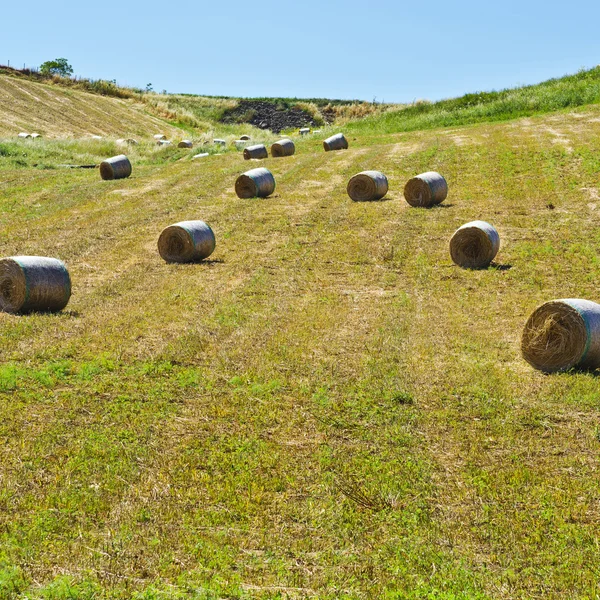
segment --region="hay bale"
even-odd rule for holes
[[[348,149],[348,143],[345,137],[342,133],[340,133],[330,137],[323,141],[323,146],[325,151],[331,151],[344,149]]]
[[[67,304],[71,295],[71,282],[69,274],[63,262],[54,258],[31,256],[14,256],[0,259],[0,310],[11,313],[25,313],[35,311],[61,311]]]
[[[103,180],[110,180],[130,177],[132,170],[132,166],[126,155],[119,155],[103,161],[100,165],[100,175]]]
[[[268,158],[268,152],[266,146],[263,144],[256,144],[258,145],[249,146],[244,149],[243,154],[245,160],[255,159],[259,159]]]
[[[495,257],[500,247],[500,238],[496,229],[488,223],[483,221],[475,221],[464,224],[453,235],[450,241],[450,252],[453,262],[464,268],[473,269],[478,269],[487,267]]]
[[[300,128],[299,131],[300,135],[306,135],[310,133],[310,128],[306,127],[304,128]]]
[[[535,368],[548,373],[566,370],[574,367],[586,369],[596,369],[600,367],[600,305],[591,301],[580,299],[561,299],[544,303],[533,312],[527,321],[522,334],[521,347],[523,358]]]
[[[271,153],[272,157],[284,157],[293,155],[295,152],[295,146],[293,142],[289,139],[282,139],[272,144],[271,149]]]
[[[179,222],[164,229],[160,235],[158,242],[158,250],[161,257],[168,262],[187,263],[200,261],[211,255],[215,248],[216,242],[214,233],[208,224],[201,220]]]
[[[226,145],[226,141],[225,139],[215,138],[213,141],[214,144],[217,145],[225,146]]]
[[[42,137],[41,134],[35,132],[30,134],[32,139],[36,139]]]
[[[235,184],[235,190],[238,197],[243,199],[257,197],[266,197],[273,193],[275,189],[275,180],[271,172],[265,168],[257,168],[246,172],[238,177]]]
[[[167,146],[171,145],[171,141],[165,140],[158,140],[157,143],[157,145],[162,146]]]
[[[93,135],[92,134],[91,139],[97,140],[101,140],[103,139],[102,136],[98,135]]]
[[[204,157],[209,156],[209,153],[200,153],[195,155],[191,158],[195,159]]]
[[[18,135],[19,138],[29,138],[32,136],[28,133],[24,132],[20,132]]]
[[[430,207],[441,203],[447,197],[448,189],[447,183],[443,176],[436,172],[426,172],[414,177],[407,182],[404,189],[404,196],[406,200],[411,206],[418,207]]]
[[[239,137],[241,138],[238,138],[242,141],[248,141],[252,138],[249,135],[245,134]]]
[[[355,201],[373,201],[378,200],[384,197],[388,190],[388,182],[387,178],[383,173],[376,171],[364,171],[352,177],[348,183],[347,188],[347,192],[351,199]]]
[[[178,143],[178,148],[192,148],[193,146],[193,144],[191,140],[183,140]]]
[[[166,135],[162,134],[155,134],[153,137],[154,139],[158,141],[159,140],[167,140]]]

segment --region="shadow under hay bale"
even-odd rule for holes
[[[17,256],[0,259],[0,310],[8,313],[21,314],[35,311],[54,312],[62,310],[67,304],[71,295],[71,282],[69,274],[63,262],[54,258],[31,256]]]
[[[458,229],[453,235],[450,241],[450,251],[451,257],[454,263],[464,268],[473,269],[479,269],[487,267],[495,257],[500,247],[500,238],[496,229],[489,223],[482,221],[474,221],[465,224]]]
[[[352,177],[348,183],[347,188],[347,192],[351,199],[355,201],[375,201],[384,197],[388,190],[388,182],[387,178],[383,173],[376,171],[364,171]]]
[[[191,140],[183,140],[178,143],[178,148],[192,148],[193,146],[193,144]]]
[[[179,222],[164,229],[160,235],[158,242],[158,250],[161,257],[168,262],[185,263],[201,261],[211,255],[215,248],[216,242],[213,230],[202,220]]]
[[[414,207],[430,207],[441,203],[446,199],[448,192],[448,186],[446,181],[443,176],[436,172],[427,172],[416,176],[407,182],[404,189],[404,197],[409,204]]]
[[[268,152],[266,146],[263,144],[256,144],[258,145],[249,146],[244,149],[243,154],[245,160],[255,159],[259,159],[268,158]]]
[[[272,157],[284,157],[294,155],[295,151],[295,145],[291,140],[287,139],[283,139],[271,145],[271,153]]]
[[[332,136],[323,141],[323,146],[325,151],[331,151],[344,149],[348,149],[348,141],[342,133],[340,133]]]
[[[238,197],[242,199],[257,197],[266,197],[273,193],[275,189],[275,180],[271,172],[265,168],[257,168],[246,172],[238,177],[235,184],[235,190]]]
[[[103,180],[109,180],[125,178],[129,177],[132,172],[132,166],[126,155],[119,155],[118,156],[112,157],[102,162],[100,166],[100,175]]]
[[[547,302],[538,307],[530,316],[526,323],[522,334],[521,347],[523,358],[535,368],[548,373],[567,370],[574,367],[582,369],[596,369],[600,367],[600,305],[592,301],[581,299],[561,299]]]

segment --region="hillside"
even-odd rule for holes
[[[61,163],[96,162],[120,149],[113,142],[3,141],[0,145],[0,255],[51,255],[66,261],[74,286],[68,307],[59,314],[0,315],[0,598],[37,599],[397,598],[443,600],[598,597],[599,394],[597,373],[572,371],[548,376],[534,370],[520,357],[519,342],[524,322],[535,307],[552,298],[579,297],[600,301],[600,106],[592,104],[520,119],[394,133],[394,128],[348,125],[349,150],[323,153],[320,136],[295,137],[295,156],[247,163],[235,150],[193,161],[195,151],[141,144],[131,151],[134,172],[129,179],[102,182],[96,170],[63,169]],[[163,227],[187,219],[204,219],[218,239],[215,253],[199,265],[166,264],[157,253],[156,242]],[[503,244],[489,270],[462,270],[449,259],[448,240],[457,227],[478,218],[496,225]],[[409,208],[402,195],[404,183],[416,173],[437,170],[449,180],[449,199],[431,210]],[[345,191],[349,177],[368,168],[386,173],[391,189],[380,202],[351,202]],[[239,200],[233,191],[236,176],[254,166],[267,166],[277,178],[276,192],[267,199]],[[141,110],[137,106],[97,96],[107,110]],[[39,110],[53,136],[67,133],[61,122]],[[246,125],[231,124],[231,136]]]

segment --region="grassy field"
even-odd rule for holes
[[[599,503],[600,391],[596,374],[575,372],[546,376],[531,369],[519,355],[519,337],[527,316],[540,302],[565,296],[599,300],[600,106],[585,108],[503,123],[399,133],[350,128],[348,151],[324,153],[318,138],[296,139],[296,156],[261,161],[277,178],[276,194],[265,200],[238,200],[232,188],[237,175],[252,166],[233,150],[193,162],[188,151],[142,144],[133,151],[134,174],[127,180],[101,182],[97,171],[59,168],[66,162],[97,161],[116,150],[113,142],[3,142],[0,150],[0,255],[50,255],[66,261],[73,281],[73,296],[65,312],[0,318],[0,599],[398,598],[444,600],[600,598]],[[164,264],[155,245],[164,226],[186,219],[204,219],[215,231],[218,246],[210,259],[199,265]],[[464,271],[451,263],[447,242],[457,226],[474,219],[486,219],[499,229],[503,245],[491,269]],[[426,170],[440,170],[450,183],[447,202],[431,210],[409,208],[401,194],[407,178]],[[391,192],[379,203],[352,203],[344,190],[351,175],[373,167],[387,173]]]

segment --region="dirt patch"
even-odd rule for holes
[[[221,119],[223,123],[248,123],[262,129],[269,129],[276,133],[278,133],[284,129],[289,129],[309,126],[313,126],[317,124],[311,115],[307,112],[299,108],[289,107],[266,101],[257,101],[243,100],[234,108],[226,111]]]

